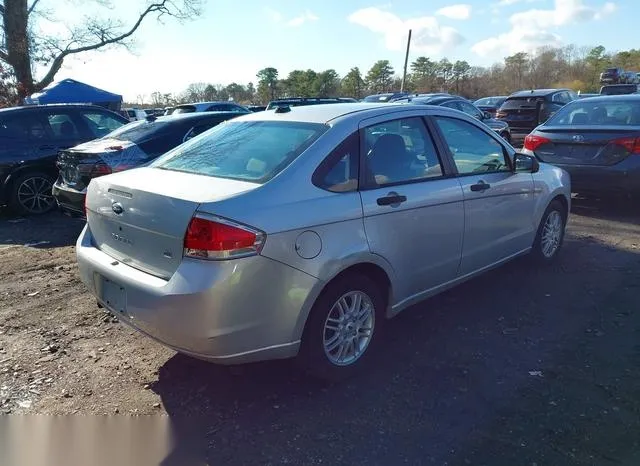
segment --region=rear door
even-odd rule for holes
[[[539,109],[544,103],[544,97],[511,97],[506,100],[497,113],[497,118],[506,121],[512,130],[516,132],[528,132],[538,125],[538,113]]]
[[[534,201],[533,197],[534,191],[533,178],[530,173],[514,173],[509,153],[498,137],[477,125],[465,120],[447,116],[435,116],[433,120],[443,142],[454,162],[464,199],[465,220],[464,225],[464,242],[459,274],[464,276],[494,264],[523,251],[532,245],[535,228],[533,224]]]
[[[392,265],[398,280],[396,299],[399,302],[454,279],[460,262],[464,224],[464,216],[462,190],[456,179],[451,176],[451,168],[436,150],[432,136],[419,112],[415,112],[413,116],[389,120],[389,115],[363,121],[360,125],[361,141],[361,160],[360,181],[365,230],[371,251],[383,257]]]

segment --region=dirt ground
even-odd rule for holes
[[[326,386],[298,374],[287,361],[258,364],[237,368],[219,367],[181,356],[124,327],[97,306],[77,277],[73,245],[84,223],[54,214],[40,218],[14,218],[0,211],[0,413],[93,414],[167,414],[173,419],[196,418],[204,454],[211,464],[475,464],[544,465],[549,464],[640,465],[640,207],[579,200],[575,203],[561,260],[549,268],[534,268],[525,260],[519,260],[428,301],[389,322],[387,349],[376,371],[342,385]]]

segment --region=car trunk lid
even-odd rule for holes
[[[85,189],[93,178],[132,168],[139,165],[148,159],[147,155],[139,146],[132,142],[113,139],[99,139],[59,152],[57,163],[63,183],[76,190],[81,191]]]
[[[538,122],[538,108],[542,109],[544,106],[544,97],[523,97],[521,98],[511,98],[506,100],[496,113],[497,118],[505,121],[513,128],[529,128],[537,126]]]
[[[535,134],[547,140],[535,148],[535,153],[541,160],[552,164],[579,165],[610,166],[620,162],[640,149],[636,143],[640,135],[640,131],[627,128],[615,127],[600,127],[581,126],[579,131],[574,128],[556,127],[539,127]]]
[[[156,276],[167,279],[171,277],[182,261],[184,236],[190,221],[201,203],[218,202],[251,190],[261,185],[253,183],[144,167],[96,179],[88,187],[87,202],[87,221],[97,248],[117,260]]]

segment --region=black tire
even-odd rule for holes
[[[321,379],[334,382],[346,379],[367,368],[375,358],[376,351],[382,342],[382,337],[385,318],[386,300],[379,284],[365,275],[355,274],[347,274],[330,283],[317,299],[311,311],[306,323],[298,356],[296,362],[303,370],[312,376]],[[339,365],[332,361],[325,350],[325,339],[328,334],[332,336],[338,335],[338,331],[332,334],[325,327],[334,307],[340,298],[353,292],[360,292],[367,295],[373,308],[373,322],[371,336],[368,343],[359,357],[347,365]]]
[[[543,264],[550,264],[557,258],[563,243],[565,234],[567,218],[567,213],[563,204],[557,200],[553,200],[546,209],[543,215],[539,226],[536,235],[531,253],[531,257],[536,263]],[[557,244],[550,255],[545,248],[546,242],[543,238],[545,235],[545,225],[550,221],[550,217],[557,215],[559,215],[561,224],[560,235],[557,240]]]
[[[20,176],[11,184],[10,201],[9,203],[12,210],[17,213],[23,215],[38,215],[47,213],[53,210],[56,206],[56,202],[53,196],[52,191],[54,180],[52,176],[42,172],[29,172]],[[30,193],[34,194],[34,197],[30,197]]]

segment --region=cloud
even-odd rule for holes
[[[283,15],[278,11],[271,8],[265,7],[267,8],[264,8],[265,13],[270,20],[274,22],[281,22],[283,19]]]
[[[299,16],[286,20],[286,25],[292,27],[297,27],[302,26],[305,22],[317,21],[319,18],[315,14],[308,10]],[[284,15],[278,11],[267,7],[264,11],[269,20],[275,23],[280,23],[285,22]]]
[[[436,11],[436,15],[447,17],[451,19],[460,20],[464,20],[469,19],[472,9],[471,5],[467,4],[457,4],[444,7]]]
[[[512,14],[509,20],[511,27],[510,31],[478,42],[471,47],[472,51],[481,56],[485,56],[500,52],[505,52],[510,54],[522,51],[531,51],[544,45],[559,46],[562,42],[561,37],[551,30],[564,26],[598,20],[616,10],[615,4],[608,2],[598,8],[590,7],[583,4],[583,0],[555,0],[553,9],[532,9]]]
[[[383,35],[386,48],[393,51],[402,51],[406,45],[408,30],[412,29],[412,50],[436,55],[460,45],[465,39],[457,30],[451,27],[440,25],[435,17],[426,16],[402,20],[392,13],[373,7],[357,10],[347,18],[350,22],[364,27],[376,33]]]
[[[302,26],[305,22],[314,21],[319,19],[316,15],[311,12],[307,10],[301,15],[297,17],[293,18],[287,22],[287,25],[294,27]]]

